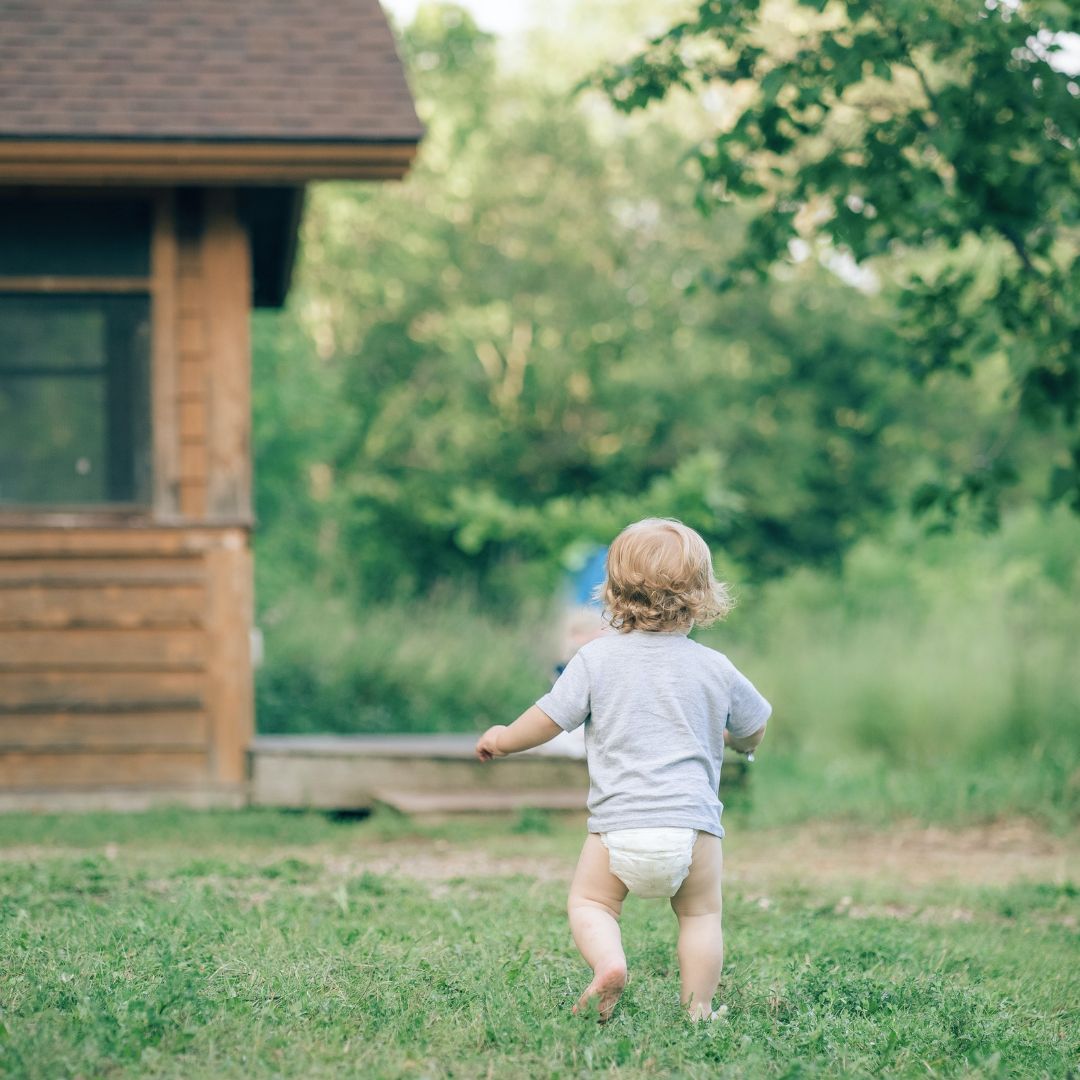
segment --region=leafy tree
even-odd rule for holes
[[[584,540],[605,541],[631,518],[658,513],[680,516],[701,530],[731,563],[758,577],[798,564],[835,562],[850,543],[878,526],[918,475],[958,464],[972,440],[984,438],[993,380],[958,395],[946,382],[932,408],[919,401],[900,369],[905,342],[892,330],[892,308],[808,259],[781,278],[720,294],[692,287],[745,232],[741,212],[730,208],[703,221],[693,205],[694,180],[677,161],[690,123],[685,115],[595,123],[592,105],[567,93],[577,72],[547,86],[528,69],[498,71],[490,42],[458,8],[425,8],[401,40],[428,132],[411,175],[401,185],[319,185],[308,200],[297,279],[286,314],[256,321],[255,431],[260,591],[267,604],[298,582],[355,599],[357,603],[470,582],[492,599],[549,592],[565,561]]]
[[[771,267],[811,254],[873,265],[895,294],[909,366],[924,379],[944,370],[968,373],[1005,358],[1011,374],[997,434],[962,469],[924,484],[916,494],[916,508],[936,510],[946,522],[967,502],[976,504],[993,521],[1001,488],[1017,477],[1016,418],[1054,434],[1049,493],[1080,510],[1080,161],[1080,88],[1063,61],[1061,32],[1075,27],[1075,9],[1060,0],[881,0],[704,0],[693,16],[655,39],[637,56],[599,72],[593,79],[622,111],[641,109],[682,88],[704,95],[713,108],[720,130],[690,152],[699,172],[698,205],[706,211],[731,200],[751,208],[741,250],[709,275],[717,289],[731,289],[765,281]]]

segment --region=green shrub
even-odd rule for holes
[[[257,677],[258,726],[262,732],[409,732],[471,730],[511,720],[543,693],[549,682],[550,618],[523,619],[509,626],[479,612],[464,599],[378,606],[367,620],[358,620],[342,601],[295,595],[280,603],[264,621],[266,662]]]

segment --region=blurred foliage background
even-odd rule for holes
[[[261,731],[467,731],[515,717],[545,689],[556,652],[560,584],[582,555],[638,516],[677,516],[704,533],[741,602],[728,622],[701,637],[731,655],[777,706],[768,749],[756,767],[784,780],[789,817],[829,805],[926,815],[990,815],[1009,809],[1067,821],[1080,806],[1080,522],[1068,507],[1071,418],[1055,407],[1021,409],[1017,363],[1039,366],[1019,314],[1008,327],[989,323],[968,303],[949,362],[926,363],[928,334],[951,337],[943,299],[930,285],[954,286],[958,267],[993,266],[997,284],[1015,280],[999,234],[973,227],[951,239],[938,234],[890,245],[850,224],[830,242],[824,217],[808,233],[762,238],[771,193],[716,198],[716,138],[731,102],[714,92],[721,75],[684,79],[664,28],[694,10],[675,3],[658,27],[656,8],[629,0],[594,10],[583,5],[504,49],[460,8],[425,5],[399,38],[428,135],[404,184],[320,184],[309,193],[293,293],[284,314],[257,316],[255,326],[256,588],[267,656],[257,682]],[[1057,291],[1076,286],[1076,208],[1061,207],[1052,242]],[[790,62],[790,26],[771,6],[773,23],[753,26],[753,50]],[[912,318],[912,275],[922,281],[923,322]],[[898,220],[912,209],[892,192],[882,209]],[[699,34],[693,57],[715,57]]]

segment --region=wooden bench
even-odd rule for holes
[[[370,809],[380,802],[408,814],[442,814],[472,812],[509,812],[523,809],[576,810],[585,808],[588,786],[587,766],[573,742],[560,743],[564,736],[537,749],[485,764],[474,759],[474,734],[414,734],[410,735],[257,735],[250,747],[250,798],[253,805],[349,811]],[[728,792],[746,782],[746,763],[728,758],[724,763],[721,783]]]

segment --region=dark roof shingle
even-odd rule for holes
[[[242,140],[360,142],[416,141],[422,133],[389,27],[377,0],[0,0],[0,138]]]

